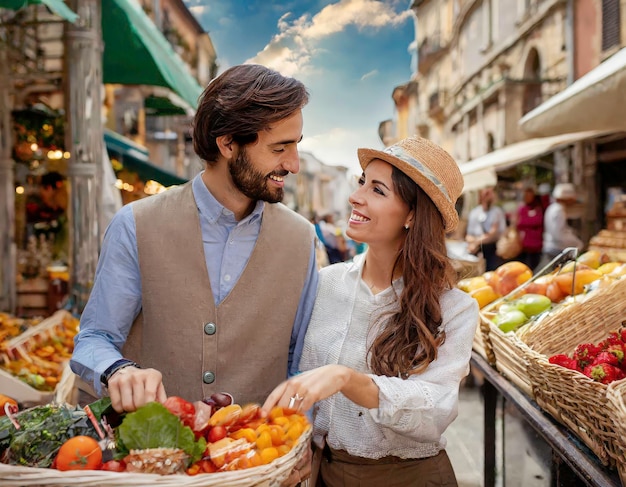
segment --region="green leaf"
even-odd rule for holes
[[[181,449],[190,456],[190,464],[202,458],[206,446],[205,438],[195,441],[195,436],[191,428],[183,425],[179,418],[158,402],[151,402],[141,407],[134,412],[127,414],[122,423],[117,429],[118,445],[128,450],[158,448],[177,448]]]

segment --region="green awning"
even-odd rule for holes
[[[64,2],[63,0],[0,0],[0,8],[5,8],[14,10],[18,10],[32,4],[44,4],[54,13],[66,20],[73,23],[78,19],[78,15],[71,10]]]
[[[146,85],[166,87],[174,92],[190,107],[195,108],[203,89],[191,74],[187,66],[163,35],[135,0],[102,0],[102,35],[104,44],[103,63],[103,82],[130,85]],[[62,0],[0,0],[0,7],[17,10],[31,4],[45,4],[54,12],[71,22],[77,19],[78,15],[71,11]]]
[[[137,173],[138,177],[143,181],[154,180],[166,187],[185,183],[187,180],[151,163],[148,156],[148,150],[144,147],[125,137],[106,128],[104,131],[104,138],[105,146],[110,157],[117,159],[124,167],[133,172]]]
[[[168,87],[192,107],[196,106],[202,89],[185,64],[138,3],[132,0],[102,0],[102,26],[104,46],[103,63],[103,83],[116,83],[128,85],[142,84]]]
[[[153,116],[175,116],[186,115],[186,110],[172,102],[169,98],[151,95],[144,99],[144,107],[146,115]]]

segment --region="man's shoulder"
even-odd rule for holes
[[[170,199],[180,198],[183,194],[189,183],[187,183],[182,185],[173,187],[165,191],[133,202],[129,204],[134,212],[145,210],[145,209],[156,208],[160,206]]]
[[[304,217],[298,213],[292,210],[282,203],[274,203],[270,204],[266,203],[265,211],[271,212],[275,216],[282,219],[288,220],[290,223],[300,225],[307,227],[313,228],[313,224]]]

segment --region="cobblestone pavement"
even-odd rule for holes
[[[538,439],[533,431],[528,428],[520,418],[514,406],[508,405],[503,408],[499,407],[496,419],[497,436],[504,434],[506,445],[503,453],[501,445],[497,445],[497,463],[506,465],[506,471],[502,468],[496,474],[496,486],[505,487],[548,487],[550,483],[550,469],[549,465],[550,451],[544,443]],[[461,387],[458,417],[448,429],[445,435],[448,441],[446,450],[451,460],[460,487],[483,487],[483,403],[480,386],[470,379]],[[507,457],[502,463],[502,454]]]

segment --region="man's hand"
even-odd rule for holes
[[[157,369],[142,369],[130,366],[121,369],[113,374],[109,379],[107,387],[113,408],[118,412],[131,412],[150,402],[157,401],[163,403],[167,398],[162,381],[162,375]]]

